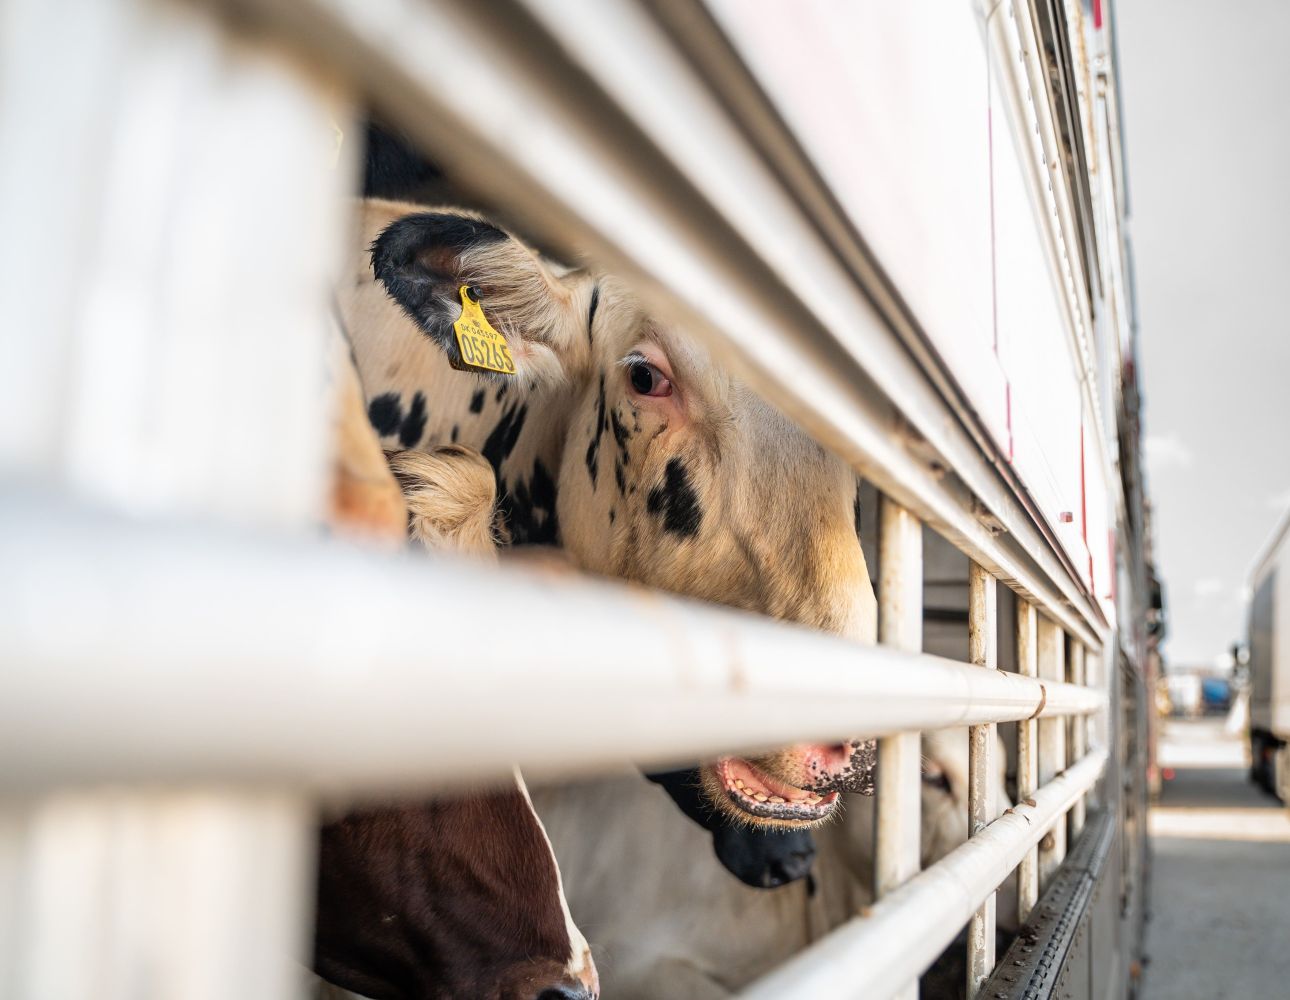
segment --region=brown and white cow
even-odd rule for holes
[[[374,1000],[596,1000],[600,986],[588,946],[570,915],[551,845],[517,772],[515,785],[503,790],[353,811],[321,829],[314,968],[326,981]]]
[[[587,943],[571,917],[553,850],[518,770],[508,787],[425,801],[374,806],[353,811],[326,824],[320,833],[313,968],[330,984],[378,1000],[597,1000],[600,985]],[[450,447],[433,454],[404,454],[391,469],[372,432],[347,345],[336,336],[329,365],[334,402],[332,497],[328,521],[334,531],[368,541],[403,543],[409,535],[422,545],[494,558],[492,474],[479,483],[477,454]],[[336,993],[321,985],[322,996]]]

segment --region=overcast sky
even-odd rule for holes
[[[1149,485],[1156,509],[1157,561],[1168,590],[1169,634],[1165,657],[1174,664],[1210,662],[1244,633],[1244,589],[1253,561],[1290,503],[1290,350],[1286,314],[1290,283],[1290,121],[1284,101],[1290,90],[1290,0],[1125,0],[1116,4],[1120,42],[1120,67],[1141,333],[1141,368],[1146,399],[1145,424]]]

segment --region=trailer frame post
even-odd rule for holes
[[[893,891],[918,872],[920,867],[921,761],[921,738],[919,732],[905,732],[878,740],[878,765],[876,786],[875,895],[879,898]],[[914,653],[922,649],[923,609],[923,547],[921,522],[905,508],[884,496],[880,498],[879,578],[879,642]],[[900,998],[918,998],[917,981],[900,990]]]
[[[1088,717],[1075,717],[1068,722],[1067,759],[1068,764],[1077,762],[1083,758],[1088,749]],[[1069,679],[1071,683],[1086,686],[1087,648],[1076,637],[1070,637],[1070,650]],[[1071,842],[1077,839],[1083,831],[1087,815],[1087,796],[1081,796],[1072,807],[1069,822],[1069,837]]]
[[[1017,723],[1017,798],[1020,803],[1024,803],[1033,796],[1038,787],[1037,721],[1033,717]],[[1017,670],[1022,676],[1037,677],[1037,614],[1035,606],[1029,601],[1019,596],[1017,602]],[[1026,851],[1017,870],[1018,920],[1024,925],[1038,900],[1039,888],[1037,846]]]
[[[998,806],[997,725],[989,724],[969,727],[969,836],[977,836],[996,818]],[[985,669],[998,669],[997,585],[993,576],[973,560],[969,570],[969,662]],[[973,1000],[995,966],[996,893],[992,893],[973,916],[968,926],[967,963],[967,998]]]
[[[1038,779],[1040,787],[1066,769],[1067,721],[1065,717],[1044,717],[1038,721]],[[1066,638],[1062,627],[1046,616],[1040,614],[1037,625],[1037,657],[1038,675],[1041,681],[1065,681],[1065,650]],[[1039,843],[1039,876],[1042,889],[1060,866],[1066,854],[1067,838],[1067,824],[1063,816]]]

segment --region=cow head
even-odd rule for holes
[[[321,833],[314,967],[328,981],[376,1000],[425,1000],[465,996],[485,1000],[597,1000],[600,982],[586,942],[570,917],[551,846],[518,775],[516,786],[503,791],[357,811],[325,826]]]
[[[466,213],[411,211],[393,217],[371,247],[376,279],[426,335],[455,361],[452,325],[463,309],[457,297],[462,285],[478,289],[486,317],[506,338],[516,364],[510,406],[526,398],[528,424],[561,424],[553,513],[560,527],[558,540],[581,568],[871,642],[875,633],[876,606],[857,532],[857,484],[853,473],[725,369],[689,336],[651,317],[620,282],[591,272],[558,270],[498,228]],[[752,759],[728,757],[703,767],[701,781],[711,803],[730,816],[760,826],[809,826],[831,815],[841,791],[872,791],[873,743],[798,746]],[[461,379],[500,381],[505,376],[461,375]],[[624,640],[650,643],[649,635]]]

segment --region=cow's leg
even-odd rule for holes
[[[408,512],[407,530],[410,537],[430,549],[444,549],[495,559],[500,538],[496,522],[496,479],[492,467],[476,450],[457,445],[449,445],[427,452],[400,452],[389,455],[389,464],[402,489]]]

